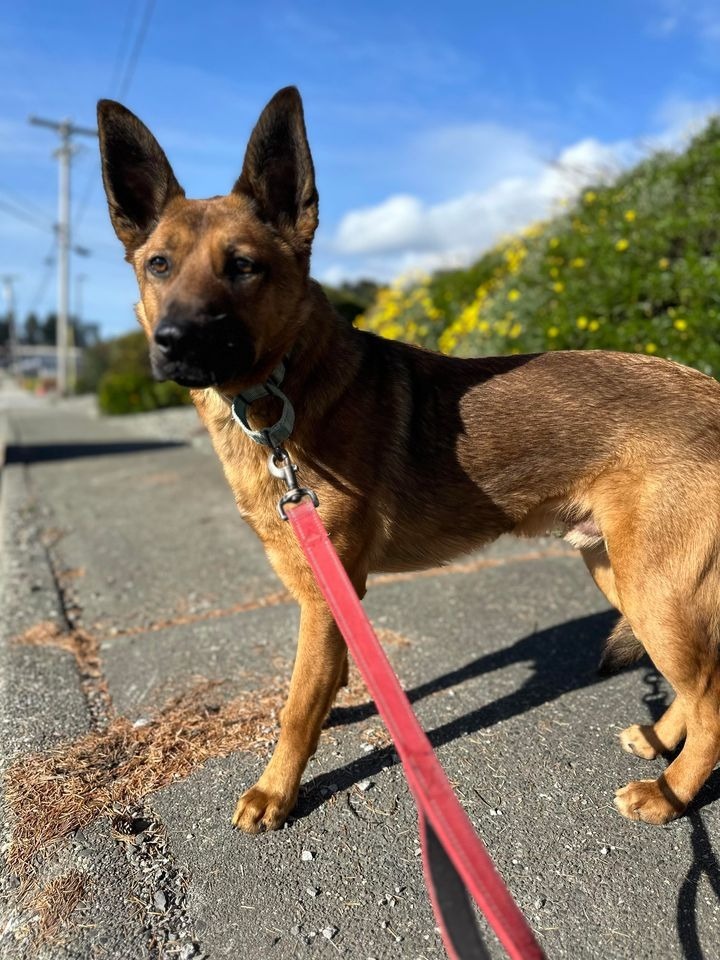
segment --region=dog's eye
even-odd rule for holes
[[[169,272],[170,266],[169,260],[165,257],[157,255],[150,258],[147,265],[150,272],[157,276],[164,276]]]
[[[234,276],[239,277],[245,277],[253,275],[259,272],[259,267],[257,263],[248,257],[240,256],[235,256],[231,262],[231,271]]]

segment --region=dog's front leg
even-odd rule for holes
[[[280,716],[280,736],[271,760],[257,783],[240,797],[233,818],[233,824],[251,833],[280,828],[296,803],[301,777],[309,759],[315,752],[322,727],[338,690],[347,680],[347,652],[345,644],[323,599],[314,593],[302,600],[298,648],[287,702]],[[355,582],[356,589],[361,597],[365,587],[363,583]]]

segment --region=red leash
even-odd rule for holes
[[[424,868],[433,906],[450,960],[484,960],[488,955],[479,933],[467,892],[471,894],[512,960],[540,960],[545,957],[521,911],[517,907],[455,795],[393,671],[312,502],[305,498],[292,507],[297,498],[288,494],[279,510],[289,521],[340,630],[385,723],[403,763],[407,780],[417,803]]]
[[[291,433],[295,415],[291,403],[279,388],[285,369],[280,364],[267,384],[259,385],[230,400],[233,417],[251,440],[269,447],[268,468],[271,474],[285,483],[288,491],[277,504],[281,518],[289,521],[338,626],[393,739],[418,808],[424,868],[433,906],[450,960],[489,960],[468,896],[469,891],[512,960],[543,960],[544,955],[530,928],[509,893],[455,795],[381,647],[346,572],[315,509],[319,501],[313,491],[298,486],[297,469],[282,445]],[[247,421],[248,408],[257,398],[273,396],[284,401],[281,419],[269,427],[255,432]]]

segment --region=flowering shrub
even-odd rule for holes
[[[403,339],[458,355],[531,352],[550,349],[618,349],[667,356],[720,375],[720,120],[716,119],[680,154],[657,154],[618,178],[613,184],[585,190],[564,214],[501,242],[467,270],[442,272],[380,290],[374,305],[358,318],[358,325],[387,337]]]

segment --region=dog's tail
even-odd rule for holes
[[[611,676],[640,659],[645,651],[641,643],[634,634],[628,620],[622,615],[612,631],[606,642],[598,668],[598,674],[604,677]]]

